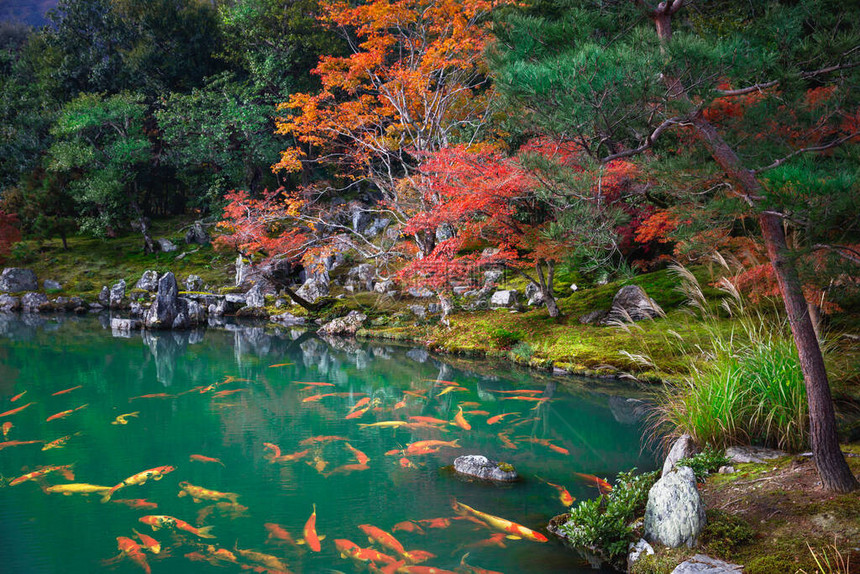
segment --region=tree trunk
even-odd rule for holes
[[[536,266],[537,273],[539,281],[537,284],[540,290],[546,308],[550,317],[555,318],[559,317],[561,314],[559,309],[553,292],[554,266],[553,262],[546,262],[547,270],[546,277],[543,273],[542,263],[539,262]]]
[[[322,305],[310,302],[299,295],[289,287],[285,285],[282,285],[282,288],[293,301],[301,306],[310,312],[315,312],[322,308]]]

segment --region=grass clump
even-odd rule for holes
[[[724,447],[736,444],[759,444],[796,452],[806,447],[808,440],[808,410],[806,392],[796,348],[783,321],[748,309],[734,285],[725,277],[718,284],[726,296],[720,308],[712,308],[706,301],[695,277],[682,267],[676,267],[684,291],[688,294],[691,307],[697,310],[706,326],[715,325],[719,311],[728,313],[737,319],[737,328],[729,332],[712,327],[712,348],[705,352],[708,360],[694,366],[690,375],[681,384],[669,387],[662,393],[652,424],[659,431],[667,431],[670,439],[688,432],[697,443]]]
[[[520,342],[511,348],[511,352],[514,356],[523,361],[527,362],[534,356],[535,352],[534,348],[527,342]]]
[[[721,466],[727,465],[730,461],[723,449],[717,450],[713,449],[710,445],[706,445],[702,452],[696,454],[689,458],[682,458],[676,464],[677,467],[686,466],[691,468],[694,472],[697,482],[704,482],[705,478],[710,474],[718,471]]]
[[[632,471],[619,473],[614,488],[607,494],[602,494],[596,499],[583,501],[571,508],[568,520],[560,529],[572,544],[599,555],[609,562],[617,564],[622,562],[626,556],[629,543],[632,541],[634,531],[631,525],[635,519],[643,514],[649,490],[656,480],[658,472],[653,472],[636,475]]]

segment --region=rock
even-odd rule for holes
[[[600,322],[601,325],[607,325],[619,322],[639,321],[654,318],[661,314],[661,310],[653,300],[649,298],[644,290],[639,285],[628,285],[621,288],[614,297],[610,311]]]
[[[186,233],[184,238],[186,244],[190,244],[207,245],[211,242],[211,238],[205,229],[201,222],[195,222],[191,228]]]
[[[570,286],[570,290],[573,292],[579,291],[578,290],[578,286],[574,283],[573,282]]]
[[[527,304],[529,306],[533,306],[542,305],[544,302],[544,297],[538,286],[533,283],[529,283],[526,288],[525,293],[526,298],[528,299]]]
[[[589,312],[583,315],[578,319],[581,324],[592,324],[599,323],[607,315],[607,311],[603,310],[597,310]]]
[[[20,298],[12,296],[7,294],[2,294],[4,295],[0,295],[0,312],[8,313],[10,312],[19,310],[21,306]]]
[[[110,290],[109,303],[110,308],[114,309],[118,308],[122,305],[122,301],[125,295],[126,283],[124,279],[122,279],[113,285]]]
[[[147,309],[139,302],[132,302],[130,306],[129,314],[133,317],[142,317]]]
[[[371,224],[371,213],[358,203],[352,203],[349,207],[349,214],[352,227],[355,232],[360,234]]]
[[[246,306],[252,308],[260,308],[265,306],[265,299],[260,285],[254,285],[245,295]]]
[[[203,281],[200,277],[194,274],[190,274],[186,279],[184,283],[186,291],[194,292],[198,292],[202,290],[204,286]]]
[[[483,284],[486,287],[490,286],[494,286],[499,283],[503,276],[502,270],[496,269],[491,269],[484,271],[483,276],[484,281]]]
[[[680,564],[673,570],[671,574],[739,574],[743,572],[743,567],[739,565],[726,562],[709,557],[701,554],[698,554]]]
[[[406,357],[416,362],[420,363],[424,363],[429,360],[430,356],[426,349],[420,348],[413,348],[405,353]]]
[[[367,237],[373,237],[377,235],[386,229],[390,225],[391,221],[389,218],[383,218],[375,218],[368,228],[365,230],[364,235]]]
[[[738,464],[745,463],[762,463],[768,460],[771,460],[788,455],[783,451],[761,447],[749,446],[733,446],[726,449],[726,455],[732,463]]]
[[[390,280],[386,280],[378,282],[374,285],[373,290],[378,293],[384,294],[391,290],[395,287],[394,281]]]
[[[684,458],[689,458],[698,452],[697,446],[689,434],[684,434],[674,442],[664,462],[661,476],[666,476],[675,466],[678,461]]]
[[[718,474],[730,474],[735,472],[735,468],[732,466],[729,465],[725,466],[721,466],[718,470]]]
[[[653,547],[644,539],[640,539],[637,543],[629,543],[627,560],[628,572],[632,571],[634,564],[643,556],[655,554]]]
[[[646,416],[648,408],[645,402],[639,399],[611,396],[608,401],[608,404],[615,420],[620,423],[629,425],[636,424]]]
[[[186,329],[200,324],[205,321],[205,308],[195,301],[178,297],[178,287],[175,277],[172,272],[167,272],[159,279],[158,290],[155,301],[152,305],[144,314],[143,327],[147,329]]]
[[[327,296],[329,293],[329,283],[321,278],[310,277],[296,292],[296,294],[312,303],[321,297]]]
[[[512,465],[505,463],[499,463],[481,455],[466,455],[455,458],[454,465],[454,470],[460,474],[493,481],[508,482],[516,481],[519,477],[516,471]]]
[[[50,279],[46,279],[43,283],[43,287],[45,291],[57,291],[62,289],[62,284],[54,280]]]
[[[434,293],[430,289],[422,287],[421,288],[411,287],[407,289],[407,293],[411,296],[415,298],[426,298],[433,297]]]
[[[156,291],[158,287],[158,279],[159,277],[157,271],[151,270],[146,270],[142,275],[133,288],[152,292]]]
[[[693,547],[706,523],[705,507],[696,486],[695,473],[688,467],[681,467],[669,473],[658,480],[649,492],[645,515],[644,536],[650,543],[659,543],[671,548],[675,548],[685,545]]]
[[[453,227],[449,224],[445,223],[436,228],[435,235],[437,243],[441,243],[455,236],[455,231]]]
[[[103,286],[99,294],[97,299],[99,304],[103,307],[108,307],[110,304],[110,291],[107,286]]]
[[[355,286],[364,291],[372,291],[375,277],[376,277],[376,268],[370,264],[359,264],[348,271],[347,276],[347,283]]]
[[[38,282],[35,274],[32,270],[23,268],[4,268],[0,276],[0,292],[14,293],[28,291],[34,291],[38,289]]]
[[[169,239],[163,238],[158,238],[157,242],[161,251],[167,253],[176,251],[178,249],[176,245],[172,243]]]
[[[50,305],[46,294],[32,292],[24,294],[21,298],[21,310],[26,313],[36,313],[45,310],[45,306]]]
[[[361,327],[367,316],[357,311],[351,311],[347,316],[337,318],[322,326],[319,330],[320,334],[330,335],[353,336]]]
[[[299,317],[287,312],[269,317],[270,321],[278,323],[284,326],[289,326],[304,325],[307,320],[303,317]]]
[[[515,290],[504,290],[500,291],[496,291],[490,298],[490,307],[516,307],[518,304],[518,292]]]
[[[436,303],[432,303],[427,306],[427,313],[429,314],[433,314],[440,313],[442,310],[442,306]]]
[[[421,305],[412,305],[408,307],[412,313],[420,319],[425,319],[427,312],[425,306]]]
[[[110,325],[112,330],[121,331],[130,331],[140,329],[141,325],[140,321],[133,319],[112,318]]]

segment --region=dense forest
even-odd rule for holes
[[[796,451],[810,444],[825,489],[848,493],[858,485],[839,450],[828,376],[820,343],[823,329],[839,317],[855,318],[860,306],[860,4],[854,1],[536,0],[361,0],[60,0],[41,28],[4,22],[0,34],[0,257],[14,264],[19,240],[62,241],[81,235],[105,239],[139,232],[141,253],[160,251],[151,231],[154,221],[189,215],[211,227],[217,249],[258,262],[283,262],[306,269],[306,279],[332,257],[372,263],[379,276],[406,289],[429,289],[438,299],[444,325],[462,293],[490,268],[518,279],[550,319],[563,321],[559,273],[591,286],[664,269],[669,265],[724,266],[731,274],[711,284],[764,311],[805,384],[809,408],[796,444],[788,434],[773,440]],[[286,285],[288,295],[313,313],[319,294]],[[691,426],[669,404],[663,421]],[[759,439],[756,431],[739,431],[725,441]]]

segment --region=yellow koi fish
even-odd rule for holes
[[[136,412],[127,413],[117,416],[115,420],[110,423],[113,425],[125,425],[129,422],[126,418],[133,417],[138,417],[140,411],[134,411]]]
[[[238,494],[229,492],[221,492],[196,486],[186,481],[178,483],[181,490],[178,495],[179,497],[190,496],[194,502],[199,502],[202,500],[210,500],[215,501],[223,499],[227,499],[234,503],[237,503]]]
[[[512,539],[523,538],[537,542],[548,542],[547,537],[526,527],[502,518],[484,513],[455,500],[452,503],[452,507],[457,514],[461,516],[474,516],[483,522],[489,527],[505,533]]]
[[[111,487],[107,486],[102,486],[84,483],[70,483],[51,486],[45,489],[45,492],[61,494],[66,496],[70,496],[74,494],[88,495],[93,494],[99,494],[103,495],[109,491]]]

